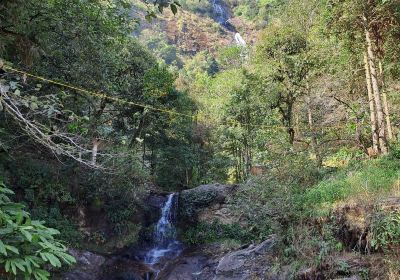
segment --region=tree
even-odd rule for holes
[[[18,203],[12,202],[8,196],[14,193],[5,187],[4,183],[0,183],[0,263],[2,267],[0,270],[0,276],[10,279],[14,279],[22,275],[25,279],[50,279],[50,274],[47,269],[49,265],[57,268],[61,267],[63,263],[69,265],[75,263],[75,259],[67,253],[66,247],[55,239],[55,235],[60,233],[56,230],[45,226],[41,221],[31,220],[29,213],[24,210],[24,206]]]
[[[378,67],[379,63],[378,58],[384,59],[385,47],[385,43],[387,39],[393,39],[390,35],[399,21],[398,12],[398,4],[394,1],[388,1],[372,0],[364,1],[358,0],[354,1],[346,0],[341,1],[328,1],[329,6],[328,13],[328,27],[341,39],[347,41],[348,47],[366,55],[365,64],[365,69],[370,71],[366,75],[366,88],[370,82],[374,98],[375,112],[375,116],[371,116],[371,122],[376,119],[376,132],[378,136],[378,151],[384,154],[388,153],[387,140],[387,134],[391,135],[391,126],[387,101],[385,93],[382,93],[382,87],[383,76],[379,77]],[[374,139],[375,132],[372,130],[372,139]],[[369,113],[374,114],[373,109]]]
[[[295,140],[295,132],[293,122],[293,116],[295,101],[306,93],[306,83],[311,66],[311,62],[308,55],[308,43],[306,38],[299,32],[289,27],[283,27],[278,25],[268,28],[264,33],[262,39],[257,48],[258,58],[258,63],[266,67],[262,70],[266,78],[265,89],[265,94],[269,96],[270,104],[272,109],[277,109],[281,116],[282,125],[286,127],[289,138],[289,143],[293,144]]]

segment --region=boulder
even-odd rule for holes
[[[276,242],[276,236],[271,236],[271,237],[258,245],[252,245],[247,248],[229,253],[220,260],[216,269],[216,275],[213,280],[240,280],[253,279],[254,275],[263,276],[269,269],[272,265],[268,261],[268,255],[271,253]]]
[[[178,259],[168,265],[168,267],[161,273],[157,279],[170,280],[249,280],[254,279],[283,280],[283,278],[265,276],[272,265],[273,249],[276,242],[276,237],[272,236],[258,245],[252,245],[245,248],[225,253],[221,247],[215,244],[204,245],[203,247],[184,252]]]
[[[180,220],[183,225],[192,224],[199,222],[206,221],[210,222],[216,220],[224,224],[231,223],[235,221],[235,220],[228,206],[229,200],[238,189],[238,185],[230,185],[213,184],[209,185],[202,185],[192,189],[181,191],[179,199],[179,214]]]
[[[153,274],[153,270],[148,266],[142,262],[133,259],[117,256],[112,258],[111,258],[105,262],[102,268],[102,275],[98,280],[141,280],[146,279],[146,274]]]
[[[161,208],[161,206],[165,203],[167,199],[166,196],[158,194],[151,194],[153,195],[149,195],[145,201],[146,205],[155,208]]]
[[[204,279],[204,269],[210,262],[207,256],[200,254],[198,255],[186,256],[184,255],[171,265],[171,270],[167,273],[163,275],[159,275],[159,279],[172,280],[192,280],[199,279],[200,275],[203,277],[200,279]]]
[[[72,256],[74,256],[77,262],[75,266],[72,271],[66,273],[63,278],[65,280],[96,280],[100,277],[101,271],[101,266],[105,263],[106,259],[104,256],[98,255],[91,252],[85,251],[81,251],[73,249],[70,249],[69,252]]]

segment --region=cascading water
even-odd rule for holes
[[[221,25],[227,29],[232,32],[236,32],[234,38],[237,45],[237,46],[241,47],[245,47],[246,46],[246,42],[245,41],[239,33],[237,33],[236,29],[230,22],[229,24],[230,13],[227,8],[223,1],[224,0],[212,0],[212,4],[214,12],[214,17],[217,22]]]
[[[226,10],[223,6],[222,2],[219,0],[213,0],[213,7],[217,22],[222,25],[226,24],[229,18],[228,12]]]
[[[246,45],[246,42],[245,41],[239,33],[236,33],[235,36],[235,40],[237,45],[243,47],[247,46]]]
[[[176,212],[177,208],[178,198],[177,194],[169,194],[167,200],[161,210],[161,216],[157,223],[153,236],[153,248],[146,253],[144,261],[147,265],[151,266],[154,270],[155,274],[157,274],[160,268],[160,264],[168,259],[171,259],[178,256],[182,250],[182,244],[177,240],[175,222],[176,224]]]

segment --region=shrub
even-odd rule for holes
[[[370,244],[372,248],[376,250],[391,251],[399,247],[400,243],[400,213],[396,212],[391,212],[387,213],[382,211],[378,211],[380,212],[375,213],[372,219],[370,227],[370,233],[371,235],[370,240]]]
[[[343,201],[350,198],[359,198],[363,199],[368,196],[377,194],[381,195],[390,192],[393,188],[400,175],[400,167],[399,162],[391,157],[382,158],[351,164],[346,168],[342,169],[337,172],[333,176],[327,177],[319,183],[304,192],[303,198],[306,208],[310,210],[309,214],[316,215],[325,215],[334,204],[339,201]]]
[[[184,233],[183,240],[187,243],[191,245],[195,245],[204,244],[210,243],[218,241],[227,240],[239,241],[239,243],[247,243],[254,239],[254,236],[244,228],[237,224],[222,224],[217,221],[213,221],[212,223],[205,223],[203,222],[199,223],[194,227],[192,227]]]
[[[13,280],[18,275],[23,275],[25,279],[29,279],[44,280],[49,279],[50,273],[46,270],[50,266],[58,268],[64,263],[69,265],[74,263],[75,259],[67,253],[67,248],[53,237],[59,233],[57,230],[44,226],[43,222],[31,220],[29,213],[25,212],[22,204],[12,202],[8,196],[14,193],[5,187],[2,182],[0,185],[0,263],[3,267],[5,271],[0,271],[0,275]]]

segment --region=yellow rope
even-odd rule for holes
[[[158,108],[150,105],[138,103],[114,97],[112,97],[102,93],[96,92],[79,87],[62,82],[56,81],[21,70],[6,65],[2,65],[0,60],[0,68],[6,69],[16,73],[22,74],[39,80],[63,87],[71,89],[78,92],[83,93],[99,98],[103,98],[117,103],[140,107],[155,111],[163,112],[168,114],[181,116],[189,118],[193,120],[198,120],[199,116],[195,116],[174,111],[166,109]],[[237,123],[243,126],[257,127],[267,129],[267,128],[284,129],[289,129],[284,126],[256,124],[247,124]],[[330,128],[342,128],[346,126],[337,126],[329,126],[324,127],[325,129]],[[208,120],[205,116],[204,120]]]
[[[114,97],[112,97],[102,93],[92,91],[75,86],[61,82],[49,79],[29,73],[28,72],[13,68],[9,66],[3,65],[3,68],[17,73],[23,74],[30,77],[53,84],[74,90],[78,92],[87,94],[93,96],[110,100],[121,104],[125,104],[144,108],[156,111],[167,113],[174,115],[178,115],[192,118],[194,116],[166,109],[158,108],[154,107],[150,105],[142,104],[122,99]]]

